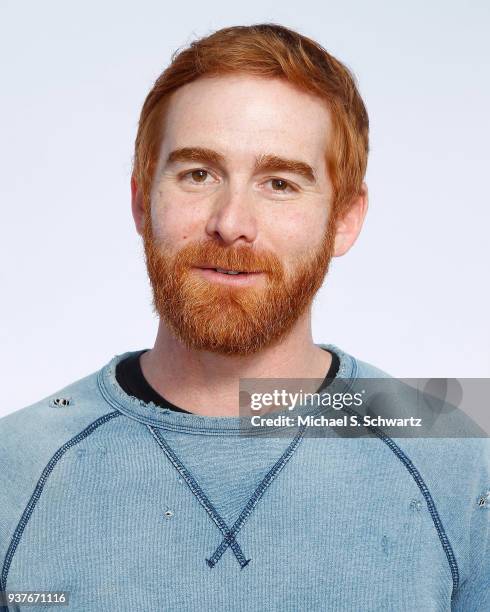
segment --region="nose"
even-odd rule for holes
[[[247,190],[245,185],[239,186],[229,186],[221,191],[216,200],[209,218],[206,225],[206,233],[214,239],[220,239],[227,244],[232,244],[238,241],[242,241],[248,243],[254,243],[257,233],[257,221],[255,217],[253,197]]]

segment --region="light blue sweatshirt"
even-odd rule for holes
[[[490,612],[490,451],[488,438],[392,438],[376,436],[358,438],[292,436],[287,437],[241,436],[238,417],[207,417],[171,411],[126,395],[115,379],[115,364],[132,353],[116,356],[101,369],[34,404],[0,419],[0,591],[68,591],[69,607],[48,607],[75,612],[156,611],[265,611],[269,612],[336,611]],[[330,344],[318,345],[340,355],[339,378],[375,378],[389,375]],[[44,606],[11,604],[5,610],[44,610]]]

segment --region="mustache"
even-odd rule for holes
[[[203,268],[231,270],[249,273],[270,272],[276,273],[282,269],[281,264],[277,257],[271,254],[259,253],[254,249],[250,247],[243,247],[223,248],[215,243],[206,243],[198,242],[186,246],[177,253],[175,260],[177,265],[187,267],[196,267]]]

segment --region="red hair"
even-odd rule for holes
[[[267,78],[282,78],[303,91],[317,96],[326,102],[332,117],[333,133],[326,159],[327,168],[333,187],[333,213],[343,215],[353,197],[359,194],[366,170],[369,147],[368,139],[369,123],[366,108],[358,91],[355,78],[348,68],[330,54],[317,42],[281,25],[268,23],[248,26],[236,26],[224,28],[191,43],[189,47],[173,54],[171,63],[158,78],[143,104],[136,138],[133,175],[142,193],[145,207],[149,201],[151,186],[164,130],[165,115],[169,97],[176,89],[203,76],[217,76],[235,73],[244,73]]]

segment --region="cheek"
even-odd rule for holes
[[[151,215],[154,235],[171,241],[184,240],[192,237],[195,233],[197,228],[203,225],[204,221],[199,218],[199,211],[196,207],[187,205],[179,200],[175,195],[166,190],[164,195],[162,191],[156,191],[153,196],[151,208]]]
[[[281,252],[291,253],[304,251],[308,247],[318,243],[319,244],[326,228],[327,220],[327,211],[311,210],[311,215],[303,210],[296,210],[274,215],[267,222],[267,235],[270,236],[271,240]]]

